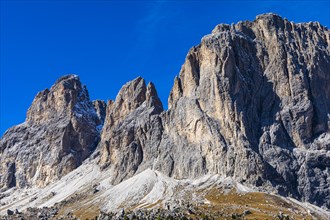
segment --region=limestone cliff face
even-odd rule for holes
[[[28,111],[26,120],[23,124],[10,128],[3,136],[0,141],[0,189],[3,190],[12,187],[44,186],[60,178],[80,165],[84,159],[88,157],[94,149],[99,140],[99,135],[97,128],[100,122],[88,94],[86,87],[81,84],[78,77],[74,75],[69,75],[59,79],[49,90],[47,89],[37,94],[31,106]]]
[[[129,82],[122,87],[114,102],[109,100],[106,113],[106,118],[101,138],[101,154],[100,165],[105,168],[110,167],[113,183],[118,183],[125,179],[134,175],[138,169],[143,170],[142,161],[148,164],[152,164],[154,159],[157,155],[152,153],[159,152],[153,148],[156,148],[161,140],[162,129],[161,120],[158,114],[163,111],[163,107],[154,86],[151,82],[146,86],[144,79],[139,77],[134,80]]]
[[[211,34],[204,37],[200,45],[191,49],[188,54],[179,76],[175,81],[169,99],[169,110],[166,114],[165,131],[169,138],[169,142],[181,151],[189,146],[189,152],[197,152],[188,158],[180,157],[179,161],[194,162],[183,170],[181,165],[173,168],[173,175],[181,177],[194,176],[212,172],[235,177],[240,181],[261,186],[272,185],[280,192],[300,196],[309,201],[329,206],[329,169],[330,161],[329,144],[330,72],[329,30],[316,23],[295,24],[272,14],[260,15],[254,22],[243,22],[233,25],[218,25]]]
[[[103,149],[101,164],[110,164],[115,183],[131,176],[135,173],[148,167],[158,170],[174,178],[193,178],[208,174],[218,174],[232,177],[241,182],[285,195],[290,195],[320,205],[330,207],[330,135],[329,131],[330,121],[329,117],[330,101],[330,31],[318,23],[307,23],[295,24],[273,14],[265,14],[257,17],[253,22],[246,21],[231,25],[218,25],[211,34],[204,37],[199,45],[190,50],[179,75],[175,80],[168,102],[169,110],[164,112],[155,111],[146,102],[146,89],[142,79],[137,79],[124,86],[114,103],[109,103],[105,128],[103,132],[101,145]]]
[[[112,183],[116,184],[148,168],[160,171],[168,176],[179,179],[200,177],[206,174],[216,174],[232,177],[239,182],[264,190],[294,197],[330,209],[330,31],[316,22],[296,24],[273,14],[259,15],[253,22],[246,21],[231,25],[222,24],[215,27],[211,34],[204,37],[199,45],[194,47],[189,51],[178,77],[174,78],[174,84],[168,99],[169,110],[164,111],[153,83],[147,84],[140,76],[124,85],[114,101],[108,101],[107,105],[102,101],[90,102],[86,88],[82,86],[76,76],[67,76],[58,80],[53,87],[38,94],[28,112],[26,122],[7,131],[0,141],[0,188],[34,185],[42,186],[59,178],[77,167],[91,153],[98,143],[99,135],[104,120],[99,146],[100,152],[98,162],[104,172],[108,173]]]
[[[203,38],[201,44],[191,49],[188,54],[179,76],[175,81],[169,99],[169,109],[164,118],[164,134],[161,149],[168,149],[169,144],[172,149],[168,152],[173,152],[167,161],[174,164],[171,175],[182,178],[198,176],[208,173],[217,173],[227,176],[233,176],[239,181],[267,188],[276,188],[279,193],[290,194],[316,204],[330,207],[330,135],[329,131],[330,121],[330,31],[316,22],[295,24],[274,14],[265,14],[257,17],[253,22],[246,21],[233,25],[219,25],[208,35]],[[174,152],[189,152],[189,155],[181,154]]]

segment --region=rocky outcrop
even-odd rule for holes
[[[237,181],[271,191],[275,190],[282,195],[288,195],[330,208],[330,172],[329,142],[330,76],[330,44],[329,30],[316,22],[295,24],[274,14],[265,14],[257,17],[254,22],[246,21],[231,25],[222,24],[215,27],[211,34],[204,37],[200,44],[189,51],[179,76],[175,78],[173,87],[169,97],[168,112],[155,111],[151,121],[148,107],[144,104],[146,90],[141,79],[137,79],[124,86],[114,103],[110,103],[107,110],[107,126],[102,135],[103,156],[100,164],[116,164],[112,168],[116,182],[128,177],[148,167],[158,170],[174,178],[193,178],[209,174],[218,174],[232,177]]]
[[[115,101],[108,101],[106,118],[101,138],[101,154],[100,165],[104,168],[108,168],[111,170],[112,180],[113,183],[118,183],[125,179],[134,175],[138,169],[143,170],[148,165],[141,165],[142,161],[147,164],[153,164],[152,160],[157,156],[152,153],[159,152],[156,150],[161,140],[162,130],[161,120],[158,114],[163,111],[163,107],[154,86],[151,82],[146,86],[144,78],[139,77],[124,85],[117,96]]]
[[[148,84],[140,77],[124,85],[114,101],[108,101],[107,105],[102,101],[90,102],[86,88],[82,86],[76,76],[69,76],[62,78],[49,90],[45,90],[37,95],[28,113],[26,122],[7,131],[0,142],[0,188],[16,186],[34,185],[42,186],[60,177],[78,166],[94,149],[98,141],[98,134],[104,121],[99,147],[100,151],[98,163],[110,177],[110,182],[116,184],[149,168],[160,171],[168,176],[178,179],[195,178],[210,174],[218,174],[258,189],[290,196],[330,209],[330,60],[330,31],[316,22],[295,24],[274,14],[259,15],[253,22],[246,21],[230,25],[220,24],[196,46],[189,51],[178,77],[174,78],[174,84],[168,99],[168,110],[164,112],[162,104],[152,83]]]
[[[164,116],[164,133],[160,150],[170,155],[164,164],[174,164],[169,175],[181,178],[195,177],[208,173],[216,173],[226,176],[231,176],[242,182],[269,189],[274,188],[281,194],[288,194],[307,201],[330,208],[330,172],[329,132],[330,88],[330,31],[316,22],[295,24],[274,14],[263,14],[252,22],[246,21],[231,25],[219,25],[208,35],[203,38],[201,44],[191,49],[188,54],[179,76],[175,81],[169,99],[169,109]],[[183,153],[189,151],[188,155]]]
[[[69,75],[59,79],[49,90],[47,89],[37,94],[31,106],[28,111],[26,121],[22,124],[18,125],[7,130],[1,139],[0,144],[0,189],[3,190],[12,187],[44,186],[60,178],[80,165],[84,159],[88,157],[94,149],[99,140],[99,135],[97,128],[100,122],[88,94],[86,87],[81,84],[78,77],[74,75]]]

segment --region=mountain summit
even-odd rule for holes
[[[71,75],[60,78],[53,87],[37,94],[28,112],[26,122],[9,129],[0,140],[0,185],[6,207],[37,207],[50,206],[61,201],[62,207],[68,208],[68,201],[106,212],[127,208],[132,210],[144,208],[159,208],[168,209],[177,200],[199,204],[207,200],[211,205],[218,204],[208,193],[224,189],[226,184],[241,192],[277,193],[330,210],[330,30],[316,22],[296,24],[274,14],[262,14],[253,21],[245,21],[230,25],[224,24],[217,25],[211,33],[203,37],[200,44],[190,49],[180,72],[176,78],[168,99],[169,110],[164,110],[153,83],[146,84],[141,76],[124,85],[114,101],[109,100],[107,105],[102,101],[90,101],[86,87],[81,84],[77,76]],[[61,196],[36,200],[33,204],[26,204],[28,196],[17,201],[7,193],[12,187],[16,190],[31,187],[46,187],[35,193],[55,191]],[[75,181],[75,177],[81,178],[80,187],[63,196],[57,187],[64,182],[69,186]],[[198,192],[207,192],[201,196],[203,201],[190,200],[187,196]],[[329,213],[311,205],[316,215],[325,219]],[[283,201],[309,215],[306,209],[280,197]],[[88,197],[89,186],[101,193]],[[84,195],[73,199],[70,195]],[[222,191],[222,196],[228,195]],[[96,201],[103,201],[102,205]]]
[[[55,181],[76,168],[93,152],[99,140],[100,135],[97,129],[100,122],[92,103],[89,99],[88,91],[81,83],[78,76],[70,75],[61,78],[50,88],[38,93],[27,113],[26,121],[22,124],[9,129],[2,137],[0,143],[0,186],[2,190],[13,187],[22,188],[36,186],[41,187]]]

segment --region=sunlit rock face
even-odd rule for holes
[[[169,99],[169,109],[164,116],[164,133],[161,146],[166,163],[173,165],[168,174],[180,178],[194,177],[209,173],[216,173],[227,176],[233,176],[239,181],[269,189],[274,188],[281,194],[288,194],[316,204],[330,206],[330,136],[329,132],[330,118],[330,31],[316,22],[296,24],[273,14],[265,14],[257,17],[253,22],[246,21],[231,25],[218,25],[211,34],[204,37],[199,45],[190,50],[178,78],[176,78]]]
[[[163,106],[152,83],[146,84],[143,78],[139,77],[124,85],[117,96],[115,101],[109,101],[107,106],[106,117],[101,139],[101,154],[100,165],[104,168],[110,167],[113,183],[118,183],[125,179],[134,175],[139,170],[141,171],[151,166],[159,151],[158,147],[162,138],[162,122],[159,114],[163,111]]]
[[[77,167],[93,152],[97,145],[99,150],[93,155],[102,171],[106,174],[112,184],[117,184],[149,168],[176,179],[191,179],[210,174],[218,174],[225,177],[230,177],[243,184],[263,190],[291,196],[330,209],[330,31],[316,22],[295,24],[274,14],[262,14],[253,21],[245,21],[230,25],[222,24],[215,27],[212,33],[202,38],[201,43],[190,50],[179,74],[176,78],[168,99],[168,110],[164,110],[154,85],[139,77],[124,85],[115,100],[91,102],[85,87],[81,85],[77,76],[71,75],[59,79],[52,88],[38,94],[28,112],[26,122],[8,130],[2,138],[0,144],[0,188],[5,189],[16,186],[43,186],[56,180]]]
[[[78,77],[74,75],[68,75],[59,79],[51,88],[38,93],[27,113],[26,122],[11,128],[2,136],[0,143],[0,188],[3,190],[12,187],[44,186],[60,178],[80,165],[94,150],[99,140],[99,133],[96,128],[101,122],[97,115],[89,96],[86,87],[82,85]]]
[[[146,89],[141,79],[137,79],[124,86],[114,103],[108,104],[106,124],[102,137],[103,154],[101,160],[103,165],[109,163],[116,183],[148,167],[153,168],[175,178],[193,178],[209,174],[218,174],[232,177],[241,182],[285,195],[290,195],[320,205],[330,206],[330,136],[329,132],[330,86],[329,30],[316,22],[296,24],[273,14],[265,14],[257,17],[254,22],[246,21],[231,25],[222,24],[215,27],[211,34],[204,37],[199,45],[190,49],[179,75],[175,80],[168,102],[169,109],[163,112],[151,110],[152,106],[146,104]]]

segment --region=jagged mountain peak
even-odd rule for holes
[[[64,81],[72,80],[77,81],[81,82],[80,81],[80,79],[78,75],[74,74],[67,74],[63,76],[62,76],[56,80],[57,81],[53,84],[56,85]]]
[[[100,132],[98,126],[102,125],[101,112],[98,116],[92,102],[90,101],[87,89],[80,81],[78,76],[74,75],[69,75],[59,78],[52,87],[37,94],[27,113],[27,117],[25,122],[10,129],[4,134],[0,141],[0,147],[1,151],[0,158],[0,186],[2,190],[13,187],[21,188],[33,186],[44,186],[55,181],[76,168],[92,153],[96,146],[100,136]]]
[[[266,13],[260,14],[256,16],[256,20],[280,20],[284,21],[282,20],[288,20],[275,13],[269,12],[271,13]]]
[[[280,42],[293,43],[291,39],[295,39],[295,35],[299,35],[303,38],[308,40],[310,36],[314,34],[321,35],[321,39],[314,39],[318,40],[322,39],[329,44],[329,39],[328,28],[321,25],[318,21],[305,23],[306,22],[299,23],[295,23],[288,20],[284,18],[279,15],[272,13],[268,13],[264,14],[258,15],[254,21],[240,21],[231,25],[227,24],[219,24],[212,30],[211,35],[206,35],[203,39],[209,38],[210,36],[217,37],[226,33],[235,36],[242,38],[247,38],[251,40],[258,40],[260,37],[260,43],[264,40],[270,40]],[[300,46],[309,46],[303,44]]]
[[[143,151],[142,149],[149,136],[153,136],[152,132],[157,135],[156,141],[159,141],[160,136],[159,136],[161,124],[158,114],[159,114],[163,111],[163,107],[153,83],[149,82],[147,86],[144,79],[141,77],[137,77],[137,78],[125,84],[119,92],[114,102],[113,101],[109,102],[107,109],[107,114],[102,133],[102,139],[100,144],[101,148],[101,154],[100,165],[107,168],[109,165],[113,172],[112,182],[117,183],[133,175],[137,170],[144,156],[142,155]],[[157,128],[153,128],[151,124],[157,125]],[[117,169],[124,164],[123,169]]]
[[[158,96],[155,86],[152,82],[149,82],[147,86],[146,96],[146,100],[147,102],[149,107],[154,107],[155,109],[155,113],[159,113],[158,114],[164,110],[163,107],[162,103],[159,97]]]
[[[15,167],[22,167],[23,156],[8,153],[10,148],[16,152],[20,149],[32,151],[31,158],[35,158],[37,148],[29,148],[25,146],[30,134],[34,137],[39,133],[48,134],[36,139],[36,146],[47,149],[49,142],[57,154],[45,155],[49,158],[61,158],[50,165],[62,176],[67,171],[60,173],[67,165],[71,170],[78,166],[98,146],[96,153],[85,163],[99,176],[91,181],[104,186],[104,175],[107,182],[116,185],[118,189],[124,186],[123,181],[133,183],[142,177],[143,186],[153,181],[157,182],[158,175],[167,175],[159,184],[171,184],[171,180],[190,180],[207,176],[228,177],[233,181],[263,192],[274,192],[284,196],[289,196],[330,209],[329,193],[330,145],[330,78],[329,71],[330,67],[329,30],[317,23],[306,23],[296,24],[273,14],[262,14],[253,21],[245,21],[230,25],[223,24],[216,26],[212,33],[202,38],[201,44],[190,49],[178,76],[174,80],[174,84],[168,99],[169,110],[164,111],[153,82],[147,84],[141,76],[123,85],[115,100],[90,102],[86,88],[81,85],[76,76],[66,76],[58,80],[53,87],[38,94],[29,112],[31,121],[49,122],[47,127],[39,123],[32,123],[32,129],[23,124],[13,129],[1,139],[1,164],[5,164],[0,169],[0,186],[11,187],[15,184],[14,179],[24,184],[25,177],[31,185],[42,185],[30,180],[44,164],[36,166],[32,165],[32,171],[27,169],[17,172]],[[104,111],[106,114],[100,140],[98,135],[100,130],[96,118],[103,122]],[[150,204],[146,202],[139,205],[162,207],[165,203]],[[55,175],[48,170],[42,173],[47,177]],[[105,196],[117,196],[111,189]],[[71,173],[73,176],[80,175],[81,170]],[[24,177],[18,179],[13,173]],[[122,208],[126,205],[120,199]],[[51,181],[41,180],[46,184]],[[153,177],[148,180],[147,174]]]
[[[123,111],[128,112],[132,111],[139,107],[146,99],[146,85],[145,81],[142,77],[138,77],[131,81],[130,81],[123,86],[120,90],[116,98],[115,102],[116,106],[116,110],[118,113]]]
[[[179,75],[175,80],[169,99],[169,112],[165,128],[168,139],[173,139],[176,151],[183,152],[189,145],[190,158],[172,156],[174,161],[185,161],[177,167],[174,162],[174,168],[171,173],[178,177],[199,176],[210,172],[233,176],[247,183],[267,188],[272,184],[281,194],[287,194],[330,207],[326,194],[330,189],[329,184],[323,185],[323,179],[328,173],[315,171],[315,167],[309,166],[301,161],[309,161],[322,167],[324,157],[330,159],[323,150],[329,149],[329,118],[330,70],[329,30],[316,23],[306,23],[296,24],[273,14],[259,15],[255,21],[238,22],[232,25],[223,24],[216,26],[212,33],[202,38],[201,44],[190,49]],[[316,189],[323,195],[316,196],[311,192],[316,190],[308,178],[308,172],[315,172],[315,177],[322,186]],[[305,154],[309,150],[314,150],[315,155]],[[192,159],[196,162],[185,167]],[[318,156],[322,162],[316,162]],[[236,158],[239,151],[240,157]]]
[[[139,107],[146,101],[148,106],[150,107],[154,107],[157,109],[158,113],[162,111],[163,111],[163,106],[158,96],[155,85],[151,82],[149,82],[147,86],[145,80],[141,77],[140,76],[136,78],[135,79],[128,82],[121,88],[116,98],[115,102],[119,105],[126,103],[128,105],[127,108],[133,111]]]
[[[62,93],[68,91],[76,91],[77,95],[77,100],[76,97],[66,97],[67,101],[71,101],[75,102],[78,101],[89,100],[89,96],[88,91],[85,85],[82,84],[78,75],[73,74],[69,74],[64,76],[63,76],[58,79],[51,88],[50,91],[55,92],[63,92],[58,94],[58,97],[62,96],[60,95],[66,95]]]
[[[150,81],[147,86],[145,80],[139,76],[133,80],[126,83],[120,90],[115,100],[112,105],[109,105],[108,111],[111,111],[113,116],[117,118],[117,121],[121,121],[118,119],[125,117],[139,108],[144,106],[156,109],[157,113],[160,113],[163,109],[162,104],[159,98],[154,84]]]
[[[27,113],[26,122],[41,123],[48,120],[52,120],[54,118],[60,118],[71,117],[71,115],[75,113],[82,114],[82,111],[86,111],[93,112],[93,108],[92,103],[89,98],[88,90],[87,90],[86,86],[82,85],[78,76],[70,74],[72,75],[67,75],[60,78],[55,83],[50,89],[46,89],[38,93],[34,99]]]

